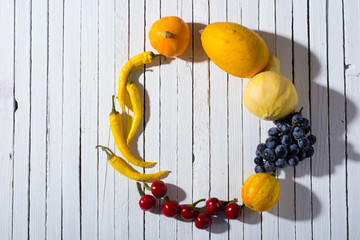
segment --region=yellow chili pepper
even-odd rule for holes
[[[121,116],[115,109],[114,98],[114,96],[112,96],[112,112],[111,112],[109,117],[110,121],[110,125],[115,142],[122,155],[131,163],[137,166],[148,168],[146,167],[151,167],[157,163],[155,162],[145,162],[140,160],[133,156],[129,149],[127,144],[126,143],[123,131],[123,128]]]
[[[112,167],[116,170],[121,174],[131,179],[133,179],[139,181],[144,181],[148,182],[149,181],[153,181],[162,177],[168,172],[167,170],[158,172],[157,173],[143,174],[138,172],[134,169],[123,159],[117,156],[108,148],[104,146],[99,145],[95,147],[97,148],[100,147],[107,155],[108,160]]]
[[[131,81],[131,74],[130,72],[128,82],[126,86],[126,89],[129,94],[131,103],[133,108],[133,115],[132,119],[131,128],[128,134],[127,139],[127,145],[128,145],[135,135],[138,127],[141,121],[142,113],[142,109],[140,97],[138,89],[135,84]]]
[[[163,56],[160,54],[154,54],[153,52],[149,51],[148,52],[144,52],[137,55],[131,58],[122,68],[119,77],[118,96],[118,100],[121,108],[125,113],[125,107],[124,94],[128,77],[128,76],[133,69],[142,65],[150,63],[154,60],[153,59],[159,56]]]

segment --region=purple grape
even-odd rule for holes
[[[297,143],[300,148],[305,150],[306,149],[310,147],[310,143],[308,139],[303,137],[301,138],[299,138],[297,142]]]
[[[287,164],[285,159],[283,158],[279,158],[275,163],[276,167],[282,168],[286,166]]]
[[[296,124],[301,122],[303,119],[302,115],[299,113],[295,113],[292,117],[292,122]]]
[[[287,145],[286,146],[291,144],[292,142],[292,137],[288,135],[284,135],[281,140],[281,142],[283,145]]]
[[[293,137],[297,139],[303,136],[304,132],[302,131],[304,130],[299,127],[295,127],[293,130],[293,134],[292,132]]]
[[[273,162],[267,162],[269,161],[265,162],[264,167],[266,171],[275,171],[276,167],[275,163]]]
[[[282,133],[287,135],[290,134],[292,129],[290,124],[286,123],[287,124],[283,124],[281,128],[281,131]]]
[[[309,140],[310,144],[310,145],[314,145],[315,144],[317,139],[316,140],[316,136],[312,135],[310,135],[306,138]]]
[[[278,136],[280,133],[281,132],[277,129],[279,128],[273,127],[268,130],[268,135],[274,137],[278,137]]]
[[[299,158],[296,156],[292,156],[294,157],[290,157],[287,162],[289,165],[294,167],[298,165],[299,162]]]
[[[274,161],[276,157],[275,154],[272,149],[268,148],[264,151],[263,157],[264,159],[270,161]]]
[[[304,129],[308,127],[310,122],[309,121],[308,119],[304,118],[303,119],[300,123],[300,127]]]
[[[262,166],[256,165],[255,168],[255,172],[257,173],[266,172],[265,168]]]
[[[289,147],[289,153],[292,155],[297,155],[299,152],[299,148],[297,144],[291,144]]]
[[[268,148],[273,148],[275,147],[277,143],[277,139],[274,137],[270,137],[266,139],[265,143]]]
[[[254,160],[255,164],[258,165],[262,166],[263,164],[263,159],[260,157],[255,157]]]
[[[296,156],[298,157],[299,161],[303,161],[306,157],[306,153],[300,149],[298,154]]]
[[[276,156],[280,157],[278,158],[285,157],[288,153],[287,148],[283,145],[278,145],[275,149]]]
[[[314,149],[311,145],[309,148],[305,150],[306,156],[308,158],[313,156],[314,152]]]
[[[257,147],[257,151],[258,150],[260,154],[263,154],[266,148],[267,148],[265,144],[264,143],[260,143]]]

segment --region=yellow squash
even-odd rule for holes
[[[268,49],[263,39],[255,32],[239,24],[227,22],[215,22],[206,27],[201,34],[201,40],[204,50],[210,59],[219,67],[226,72],[232,75],[243,78],[249,78],[253,76],[264,69],[268,61],[269,55]]]
[[[242,187],[241,192],[241,196],[244,204],[249,208],[255,211],[261,212],[266,211],[272,208],[277,202],[279,198],[280,194],[280,188],[279,183],[276,178],[272,175],[267,173],[258,173],[252,175],[247,179]]]
[[[250,112],[262,119],[267,120],[277,120],[287,116],[294,110],[298,102],[298,95],[294,85],[291,81],[280,73],[280,66],[279,59],[273,55],[269,60],[269,63],[265,71],[254,76],[248,83],[244,91],[243,98],[243,103]]]

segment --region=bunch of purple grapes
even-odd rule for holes
[[[282,168],[288,165],[295,167],[306,158],[310,158],[314,154],[314,150],[313,146],[316,141],[316,136],[309,134],[311,130],[309,120],[303,117],[300,112],[295,112],[282,119],[274,121],[276,127],[273,127],[268,130],[268,137],[264,143],[260,143],[257,147],[256,154],[254,161],[256,165],[255,169],[255,173],[276,171],[276,167]]]

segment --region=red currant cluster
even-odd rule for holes
[[[221,201],[216,198],[205,199],[201,199],[191,204],[187,204],[180,206],[179,201],[169,200],[169,196],[166,196],[167,191],[167,187],[165,183],[159,180],[153,182],[150,187],[144,182],[144,186],[146,189],[151,191],[152,195],[145,194],[141,188],[141,185],[138,181],[137,184],[138,190],[141,196],[139,203],[140,208],[145,211],[151,211],[155,206],[156,202],[155,198],[160,199],[164,197],[165,201],[162,206],[161,210],[164,215],[171,218],[176,217],[180,213],[182,219],[186,221],[195,221],[195,226],[199,229],[206,229],[210,227],[212,223],[211,215],[219,214],[225,204],[225,212],[226,216],[230,219],[237,219],[241,215],[241,211],[244,205],[239,206],[236,199],[229,201]],[[199,213],[198,208],[195,208],[197,204],[202,201],[206,201],[205,208],[206,212],[204,213]]]

